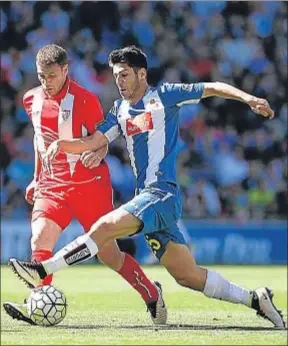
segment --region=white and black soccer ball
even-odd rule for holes
[[[27,308],[28,314],[32,321],[38,325],[43,326],[51,326],[55,325],[59,323],[63,320],[66,315],[67,309],[67,305],[66,298],[63,292],[62,292],[51,285],[46,285],[32,290],[30,295],[27,300]]]

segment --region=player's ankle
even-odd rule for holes
[[[42,265],[43,271],[47,274],[42,278],[42,275],[40,275],[43,280],[45,277],[46,276],[51,274],[55,271],[53,269],[54,264],[52,260],[50,259],[42,262],[41,263],[41,267]],[[39,285],[40,287],[44,285],[40,283]]]
[[[150,299],[150,297],[146,299],[145,298],[145,303],[148,304],[150,304],[158,301],[159,295],[158,291],[157,290],[155,294],[153,294],[153,295]]]
[[[249,304],[248,306],[257,311],[259,310],[259,300],[255,292],[256,291],[250,291],[250,299]]]

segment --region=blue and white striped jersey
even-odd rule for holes
[[[120,135],[125,137],[132,167],[136,178],[136,187],[141,189],[155,182],[168,182],[177,184],[176,175],[176,166],[177,144],[179,129],[179,123],[178,112],[181,105],[189,103],[198,103],[201,98],[204,87],[202,83],[190,84],[175,84],[165,83],[156,88],[149,88],[143,98],[136,105],[131,105],[126,101],[122,99],[115,101],[114,105],[107,115],[105,121],[96,128],[108,138],[110,143]]]

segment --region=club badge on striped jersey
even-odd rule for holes
[[[150,99],[148,106],[148,109],[156,109],[161,107],[161,105],[155,98],[151,98],[153,99]]]

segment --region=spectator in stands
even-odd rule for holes
[[[198,105],[186,105],[180,112],[182,140],[179,144],[179,159],[178,168],[184,196],[184,217],[229,217],[244,220],[252,218],[286,217],[287,209],[287,98],[287,4],[283,2],[185,2],[53,2],[27,1],[23,2],[3,2],[0,12],[1,20],[0,46],[1,54],[1,211],[3,216],[11,216],[15,213],[27,213],[27,205],[21,196],[31,165],[29,143],[30,139],[26,116],[20,101],[24,92],[37,84],[33,59],[39,47],[52,42],[59,43],[67,49],[71,62],[71,76],[86,88],[98,94],[105,109],[109,109],[118,92],[106,64],[108,54],[114,48],[131,44],[142,46],[147,52],[150,69],[149,78],[153,85],[165,81],[197,82],[211,80],[220,80],[240,87],[260,97],[267,97],[276,113],[276,119],[267,122],[253,115],[247,108],[232,101],[223,103],[221,99],[209,99]],[[117,205],[131,198],[134,184],[121,141],[111,146],[108,161],[111,167]]]

